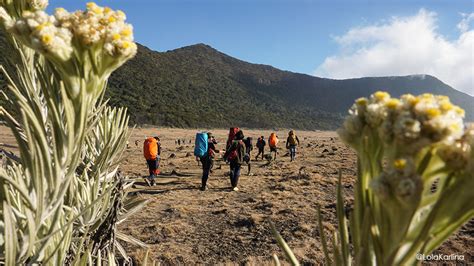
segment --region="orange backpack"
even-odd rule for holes
[[[272,147],[276,147],[278,143],[278,138],[277,138],[275,133],[271,133],[271,134],[269,138],[269,146]]]
[[[150,137],[145,140],[144,145],[143,152],[144,150],[144,157],[148,160],[153,160],[157,158],[158,152],[158,144],[156,139],[152,137]]]

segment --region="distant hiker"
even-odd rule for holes
[[[213,164],[214,154],[220,152],[215,147],[215,141],[213,138],[212,133],[208,132],[209,133],[197,133],[196,136],[194,155],[198,158],[202,165],[203,173],[202,178],[202,182],[200,190],[205,191],[207,187],[207,182]]]
[[[258,138],[256,145],[258,149],[258,153],[255,160],[258,160],[258,157],[261,153],[262,161],[264,158],[264,149],[266,145],[266,140],[265,142],[264,136],[260,136],[262,137]]]
[[[178,139],[178,145],[181,145],[181,141],[182,140]]]
[[[236,134],[233,141],[231,142],[229,147],[224,155],[224,159],[230,163],[230,177],[232,189],[234,192],[239,190],[237,186],[238,182],[240,176],[241,166],[244,160],[245,153],[244,134],[240,129]]]
[[[151,137],[147,138],[144,142],[144,149],[143,147],[144,156],[146,159],[149,170],[149,176],[145,180],[148,184],[149,185],[154,185],[156,176],[160,173],[159,168],[159,163],[161,152],[161,146],[159,142],[159,138],[155,136],[156,137]]]
[[[273,160],[276,160],[277,152],[278,154],[277,147],[279,141],[277,135],[275,133],[271,133],[270,137],[269,138],[270,155],[271,154],[273,153]]]
[[[138,148],[139,142],[139,140],[136,140],[135,143],[135,144]]]
[[[293,130],[292,129],[289,133],[286,143],[286,148],[289,149],[290,153],[290,161],[294,161],[296,156],[296,148],[300,143],[299,138],[298,138]]]
[[[244,140],[245,148],[245,154],[243,159],[246,164],[247,162],[248,168],[248,173],[246,174],[250,175],[251,169],[251,152],[253,149],[252,137],[248,137]]]

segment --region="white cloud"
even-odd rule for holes
[[[416,15],[409,17],[393,17],[388,21],[368,26],[352,28],[343,35],[334,38],[340,48],[338,53],[327,58],[315,71],[315,75],[332,78],[346,78],[370,76],[384,76],[422,74],[433,75],[453,87],[464,92],[474,95],[474,30],[469,23],[474,20],[474,13],[468,14],[462,14],[462,19],[457,26],[459,33],[456,40],[449,40],[439,33],[437,27],[437,14],[426,10],[422,8]]]

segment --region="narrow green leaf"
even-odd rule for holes
[[[270,224],[272,232],[277,241],[277,242],[280,247],[284,252],[287,258],[293,266],[297,266],[300,265],[298,261],[292,251],[278,231],[276,229],[273,223],[270,220]]]
[[[321,210],[319,204],[317,207],[317,212],[318,216],[317,216],[319,232],[320,234],[323,251],[325,257],[326,265],[332,265],[332,262],[330,258],[329,253],[326,236],[323,225],[322,220],[322,215]]]
[[[5,200],[3,203],[4,229],[4,237],[5,245],[4,243],[5,252],[4,250],[5,256],[5,265],[17,265],[17,260],[16,256],[17,250],[17,243],[16,222],[13,217],[11,207]]]

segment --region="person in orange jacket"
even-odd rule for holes
[[[159,168],[159,164],[161,152],[161,144],[158,142],[160,141],[159,137],[155,136],[156,137],[151,137],[146,139],[144,142],[144,156],[146,160],[148,167],[149,171],[149,175],[145,180],[148,184],[149,185],[154,185],[156,176],[160,173]]]

